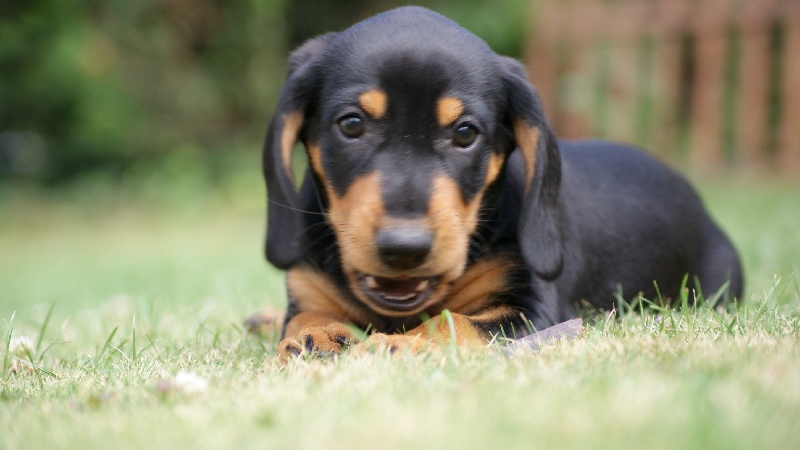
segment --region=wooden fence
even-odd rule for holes
[[[539,88],[547,114],[560,137],[595,136],[637,143],[659,153],[663,158],[704,171],[730,167],[800,174],[800,0],[540,0],[533,2],[531,31],[528,41],[526,58],[533,83]]]

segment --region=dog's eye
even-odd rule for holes
[[[467,148],[471,146],[476,140],[478,136],[478,131],[475,127],[471,125],[466,124],[460,126],[455,130],[453,138],[453,144],[458,147],[463,148]]]
[[[338,123],[340,129],[345,136],[349,138],[354,139],[361,137],[364,133],[364,125],[363,120],[359,117],[355,115],[349,115],[340,119]]]

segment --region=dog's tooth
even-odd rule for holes
[[[366,282],[367,287],[371,289],[375,289],[379,287],[379,286],[375,278],[371,276],[367,276],[365,280]]]
[[[407,294],[403,296],[390,296],[388,295],[383,297],[385,298],[392,301],[406,301],[412,299],[416,297],[416,294],[410,293],[412,294]]]
[[[418,292],[422,292],[428,288],[429,284],[429,280],[427,279],[425,279],[418,284],[415,289]]]

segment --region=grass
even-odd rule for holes
[[[716,311],[706,308],[596,316],[584,337],[509,356],[495,350],[470,353],[447,347],[439,352],[394,359],[382,354],[323,361],[297,361],[283,368],[274,360],[275,339],[250,337],[242,328],[240,319],[260,308],[285,304],[281,274],[263,263],[261,247],[264,224],[260,181],[248,177],[228,191],[192,186],[192,195],[154,189],[131,197],[103,191],[103,183],[73,191],[45,195],[0,191],[0,434],[0,448],[344,448],[665,448],[786,449],[800,446],[800,283],[794,274],[800,265],[800,184],[756,181],[700,182],[704,198],[742,252],[747,275],[747,295],[736,310]]]

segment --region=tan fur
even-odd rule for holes
[[[436,112],[438,124],[443,127],[451,125],[463,114],[464,108],[464,103],[459,99],[452,97],[442,97],[437,102]]]
[[[370,335],[366,341],[351,348],[350,354],[359,355],[381,349],[387,349],[401,356],[405,352],[416,353],[423,350],[431,350],[436,349],[438,345],[450,345],[453,336],[449,322],[445,315],[440,314],[403,334],[391,334],[377,333]],[[506,306],[498,306],[487,310],[477,315],[471,316],[455,313],[451,313],[455,342],[459,347],[478,348],[487,346],[492,336],[479,328],[481,324],[495,322],[511,316],[514,312],[513,308]]]
[[[337,323],[336,319],[330,316],[324,314],[309,312],[301,312],[291,318],[286,325],[285,334],[285,338],[297,336],[300,334],[301,330],[318,327],[325,327],[332,323]]]
[[[508,306],[499,306],[485,310],[478,314],[469,317],[473,325],[478,324],[497,322],[514,314],[514,309]]]
[[[280,343],[278,349],[279,359],[285,363],[296,355],[304,350],[306,343],[310,341],[315,351],[338,353],[341,349],[340,338],[353,342],[355,337],[346,323],[353,323],[364,327],[367,321],[360,312],[346,302],[333,282],[324,274],[316,269],[300,267],[291,269],[287,275],[287,289],[302,311],[290,319],[286,326],[284,338]]]
[[[359,95],[358,102],[362,109],[375,119],[381,119],[386,113],[388,106],[388,98],[385,92],[378,90],[369,90]]]
[[[423,323],[417,327],[403,334],[391,334],[377,333],[370,335],[366,341],[352,349],[352,353],[357,355],[376,350],[387,349],[396,354],[401,355],[405,352],[415,353],[427,349],[434,349],[439,345],[448,345],[455,334],[455,344],[461,347],[479,347],[487,345],[488,339],[477,328],[472,325],[470,318],[459,314],[451,314],[454,333],[451,334],[450,322],[443,316],[437,316]]]
[[[396,355],[402,355],[405,351],[416,353],[426,348],[430,348],[431,342],[420,336],[416,335],[374,333],[362,343],[355,346],[350,349],[349,354],[355,356],[364,355],[376,350],[387,349],[392,352],[401,351]]]
[[[456,343],[459,347],[478,346],[485,346],[487,342],[486,336],[479,330],[473,326],[471,319],[467,316],[460,314],[451,314]],[[429,340],[439,343],[449,343],[451,340],[451,329],[449,321],[444,316],[439,316],[427,321],[415,329],[422,332],[421,336]],[[414,335],[413,331],[406,334]]]
[[[381,172],[372,172],[355,179],[343,197],[337,197],[333,192],[329,192],[330,202],[329,216],[330,222],[336,232],[342,258],[344,265],[368,273],[376,273],[379,269],[380,263],[374,248],[374,235],[385,214],[381,196],[380,182]]]
[[[507,306],[491,308],[479,314],[470,316],[451,312],[457,345],[462,346],[487,346],[490,336],[482,330],[476,325],[484,323],[494,322],[513,314],[513,309]],[[404,335],[418,336],[428,340],[440,343],[449,343],[451,339],[450,325],[445,316],[437,315]]]
[[[529,191],[531,185],[535,174],[535,168],[537,148],[540,135],[540,131],[538,128],[529,126],[519,119],[513,119],[513,126],[518,148],[519,148],[523,156],[525,163],[526,178],[525,187],[525,194]]]
[[[287,289],[289,293],[295,300],[301,311],[318,314],[336,319],[342,322],[350,322],[362,326],[367,326],[367,320],[362,313],[351,305],[348,301],[344,299],[338,287],[324,273],[317,269],[301,266],[289,270],[287,274]]]
[[[281,131],[280,146],[282,162],[287,175],[291,180],[295,180],[292,169],[292,153],[303,123],[303,111],[297,111],[286,115],[283,118],[284,125]]]
[[[375,232],[381,225],[385,217],[380,188],[380,172],[373,172],[356,179],[343,197],[337,197],[328,186],[330,202],[329,215],[330,222],[336,233],[343,266],[351,291],[360,299],[374,310],[391,316],[397,313],[380,308],[364,296],[359,285],[358,272],[379,275],[385,272],[374,247]]]
[[[437,315],[411,330],[400,336],[408,340],[415,341],[420,338],[428,343],[441,344],[447,344],[451,342],[452,336],[449,322],[444,315]],[[471,318],[463,314],[451,313],[456,344],[463,347],[468,346],[485,346],[488,342],[487,336],[474,326]],[[417,345],[410,350],[414,351],[421,346]]]
[[[431,264],[441,269],[433,273],[445,273],[445,278],[449,281],[455,280],[463,273],[468,249],[469,237],[474,232],[477,225],[478,211],[482,197],[480,193],[468,204],[464,203],[457,183],[446,175],[438,175],[433,178],[433,186],[428,215],[435,231],[435,245],[432,252],[433,258]]]
[[[321,178],[325,180],[321,158],[321,150],[318,144],[309,144],[307,148],[307,152],[309,160],[310,165],[313,171]]]
[[[504,156],[501,154],[491,153],[489,159],[485,181],[485,186],[487,187],[493,183],[497,178],[503,165],[504,161]]]
[[[513,266],[513,262],[503,259],[496,258],[478,262],[469,267],[465,274],[455,281],[448,296],[442,304],[442,309],[447,309],[454,313],[469,315],[484,309],[488,303],[492,301],[495,294],[505,291],[508,287],[508,275]]]
[[[306,350],[307,343],[311,344],[311,350],[323,353],[337,353],[342,350],[341,339],[351,343],[356,343],[358,339],[347,325],[322,314],[303,312],[293,317],[287,325],[284,339],[279,343],[277,351],[279,359],[284,364],[299,354]]]

